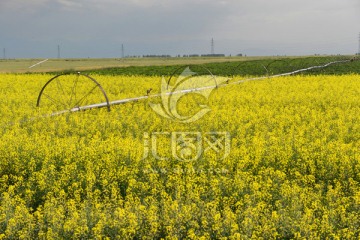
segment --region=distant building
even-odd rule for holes
[[[225,57],[225,54],[202,54],[201,57]]]
[[[198,57],[201,55],[197,54],[188,54],[190,55],[184,54],[183,57]]]
[[[143,55],[143,58],[169,58],[172,56],[170,55]]]

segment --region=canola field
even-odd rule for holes
[[[291,76],[246,82],[212,90],[208,99],[193,93],[182,97],[177,104],[178,113],[182,115],[196,114],[203,104],[210,109],[202,118],[190,123],[183,123],[162,116],[153,110],[151,103],[161,103],[160,98],[152,97],[122,105],[112,106],[110,113],[106,108],[53,116],[46,115],[59,106],[50,104],[55,96],[63,102],[71,102],[66,91],[53,90],[40,107],[35,106],[41,87],[54,75],[46,74],[0,74],[0,239],[355,239],[360,237],[360,75],[351,74],[338,76]],[[103,87],[111,101],[161,92],[162,77],[153,76],[110,76],[92,75]],[[102,95],[93,93],[89,98],[89,104],[104,100]],[[64,78],[60,85],[74,94],[73,85]],[[84,83],[77,93],[88,86]]]

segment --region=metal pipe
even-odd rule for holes
[[[94,109],[107,107],[115,105],[119,105],[142,100],[154,97],[160,97],[163,95],[167,96],[176,94],[196,92],[205,90],[209,89],[213,89],[227,86],[228,85],[233,85],[243,83],[249,81],[253,81],[262,80],[266,79],[279,77],[283,76],[287,76],[319,68],[324,68],[334,64],[347,63],[354,60],[342,60],[338,61],[331,62],[323,65],[314,66],[302,69],[296,70],[291,72],[262,77],[250,78],[237,81],[230,83],[219,85],[202,87],[198,88],[187,89],[179,91],[169,92],[142,96],[112,101],[78,107],[73,108],[69,110],[66,110],[55,112],[50,116],[55,116],[71,112],[75,112]]]

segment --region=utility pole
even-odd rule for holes
[[[359,34],[359,40],[358,53],[356,54],[360,55],[360,32]]]
[[[3,59],[6,59],[6,50],[7,49],[3,48]]]
[[[121,57],[124,58],[124,45],[122,43],[121,52]]]
[[[214,49],[214,40],[212,37],[211,44],[211,53],[213,56],[215,52]]]
[[[58,45],[57,50],[58,50],[57,57],[59,60],[61,56],[60,53],[60,45]]]

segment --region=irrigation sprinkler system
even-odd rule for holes
[[[279,77],[292,75],[317,69],[324,69],[332,65],[349,63],[359,59],[352,58],[352,59],[337,60],[323,64],[319,64],[312,66],[290,71],[285,73],[275,74],[272,75],[271,67],[277,63],[285,63],[289,69],[293,68],[292,64],[283,60],[275,60],[265,65],[261,64],[261,68],[265,69],[266,75],[259,77],[248,78],[237,80],[235,72],[240,66],[247,67],[248,62],[241,63],[235,67],[230,78],[222,84],[218,84],[215,76],[211,73],[209,69],[203,67],[209,74],[214,81],[214,85],[186,89],[170,92],[151,94],[149,90],[146,95],[136,97],[110,101],[103,87],[93,78],[87,75],[78,72],[74,74],[69,73],[57,75],[49,80],[43,87],[39,93],[36,106],[41,107],[46,104],[42,103],[45,101],[49,102],[48,106],[52,106],[56,110],[49,116],[53,116],[93,109],[106,108],[110,111],[111,106],[124,104],[144,100],[150,98],[179,94],[190,93],[202,91],[209,89],[221,88],[226,86],[239,84],[250,81],[256,81]],[[181,69],[176,69],[167,81],[168,87],[171,80],[177,73]],[[68,81],[72,81],[71,87],[64,87],[64,81]],[[87,90],[80,93],[78,89],[81,86],[86,86]],[[94,101],[94,99],[104,99],[105,101],[101,102],[91,102],[90,98]],[[50,92],[50,86],[53,86],[53,90]]]
[[[47,62],[49,59],[44,59],[46,60],[43,60],[30,66],[31,67],[27,67],[30,69],[43,63]]]
[[[54,113],[54,115],[58,115],[63,113],[89,109],[107,107],[108,111],[110,111],[110,103],[107,95],[105,91],[100,84],[93,78],[87,75],[82,74],[78,71],[73,78],[74,74],[67,73],[58,75],[48,80],[41,90],[38,96],[36,106],[39,107],[44,97],[49,102],[48,106],[54,106],[57,108],[61,108],[65,109]],[[106,102],[99,104],[86,104],[89,97],[94,94],[97,95],[102,95]],[[70,75],[72,83],[69,88],[64,86],[63,81],[69,81],[69,79],[65,77]],[[85,85],[87,89],[79,93],[78,88],[82,87]],[[53,86],[51,90],[47,91],[52,86]]]

